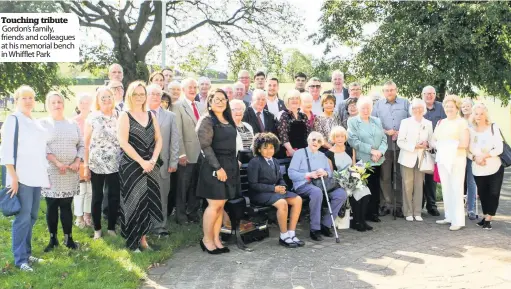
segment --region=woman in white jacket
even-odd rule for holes
[[[403,194],[403,211],[407,221],[423,221],[421,215],[423,192],[424,173],[419,170],[419,166],[422,160],[425,149],[429,148],[429,143],[433,134],[432,123],[423,117],[427,110],[424,100],[416,98],[411,102],[410,113],[411,117],[402,120],[398,137],[397,144],[401,150],[398,161],[401,166],[401,171],[403,186],[402,190]]]

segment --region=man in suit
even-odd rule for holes
[[[211,82],[209,78],[207,77],[201,77],[198,79],[199,93],[195,96],[195,101],[199,101],[203,108],[207,107],[206,103],[206,99],[209,91],[211,87]]]
[[[118,113],[119,113],[124,110],[124,103],[123,99],[124,95],[124,90],[122,82],[118,80],[111,80],[108,85],[108,87],[114,94],[115,108]]]
[[[276,78],[271,78],[267,80],[267,103],[265,107],[265,109],[272,113],[272,114],[278,118],[280,112],[286,109],[285,105],[283,100],[278,97],[279,85],[279,80]]]
[[[271,132],[276,134],[276,120],[274,115],[265,109],[266,103],[266,92],[262,90],[257,89],[253,91],[252,97],[252,101],[251,106],[247,108],[243,118],[243,121],[251,125],[253,129],[254,135],[261,132]]]
[[[340,105],[341,101],[346,99],[349,97],[349,93],[348,89],[344,88],[344,75],[341,71],[337,70],[336,70],[332,72],[331,81],[333,85],[333,89],[331,90],[326,91],[323,93],[333,94],[336,98],[336,109]]]
[[[160,157],[163,161],[163,164],[160,168],[160,177],[159,181],[162,207],[163,219],[162,223],[155,226],[154,231],[161,236],[165,236],[169,234],[166,226],[167,224],[167,210],[174,207],[168,205],[169,201],[173,204],[175,204],[175,196],[168,196],[171,188],[171,180],[170,175],[177,170],[179,147],[179,133],[177,128],[175,119],[176,117],[174,113],[170,111],[161,108],[161,99],[163,92],[158,84],[152,84],[146,87],[148,98],[148,106],[155,116],[159,124],[162,138],[162,148],[160,153]]]
[[[249,102],[244,99],[246,94],[245,87],[245,85],[244,84],[240,82],[236,82],[233,86],[234,90],[234,93],[233,98],[236,99],[242,100],[246,106],[247,107],[251,106],[250,105],[251,97]]]
[[[203,109],[201,103],[194,100],[197,92],[197,82],[193,79],[186,79],[182,81],[183,99],[174,104],[173,111],[176,115],[176,123],[179,134],[179,146],[178,177],[176,203],[176,222],[183,225],[189,221],[198,221],[198,212],[200,205],[200,201],[196,198],[195,193],[198,178],[199,165],[197,164],[201,150],[200,144],[195,129],[197,123],[201,115],[200,113]]]
[[[349,84],[349,93],[350,95],[348,99],[343,100],[339,103],[336,103],[336,108],[334,111],[336,112],[341,123],[348,119],[349,115],[346,105],[349,99],[353,98],[354,99],[359,99],[362,95],[362,87],[359,83],[355,82],[353,82]]]

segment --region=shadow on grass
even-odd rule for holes
[[[149,236],[149,243],[157,245],[161,250],[153,252],[133,253],[126,249],[124,239],[119,236],[115,237],[106,236],[101,240],[92,240],[93,230],[89,228],[81,230],[73,226],[73,238],[80,244],[80,248],[74,252],[62,245],[63,235],[60,225],[58,235],[60,246],[54,251],[47,253],[42,252],[49,240],[45,217],[46,205],[43,199],[38,219],[34,227],[32,244],[34,256],[45,259],[45,264],[33,264],[35,272],[31,273],[22,272],[14,266],[13,256],[11,252],[11,230],[13,218],[0,217],[0,263],[1,270],[0,277],[0,288],[88,288],[92,289],[137,288],[146,276],[146,272],[149,268],[170,258],[176,248],[196,242],[201,234],[199,225],[181,226],[172,224],[170,228],[171,237],[159,239]]]

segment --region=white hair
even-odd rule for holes
[[[310,144],[312,140],[312,139],[316,139],[321,140],[322,144],[324,142],[324,138],[322,134],[321,133],[316,131],[312,131],[308,136],[307,139],[307,143]]]
[[[93,98],[89,93],[81,92],[83,93],[79,93],[76,98],[76,104],[79,105],[82,101],[88,99],[91,103],[93,99]]]
[[[313,101],[313,98],[311,94],[307,92],[302,92],[300,96],[301,102],[304,102],[304,100],[309,99],[312,101]]]
[[[211,80],[207,77],[200,77],[197,82],[198,82],[198,85],[200,85],[206,82],[209,82],[207,83],[211,84]]]
[[[117,63],[115,63],[109,66],[109,71],[108,69],[109,73],[114,69],[114,68],[119,67],[122,73],[123,71],[123,69],[121,65]]]
[[[290,98],[298,97],[301,101],[300,91],[293,89],[294,90],[290,90],[285,94],[284,101],[287,106],[288,103]]]
[[[424,116],[427,112],[427,107],[425,101],[421,98],[415,98],[411,101],[410,105],[409,110],[410,115],[414,115],[412,113],[413,108],[418,107],[423,107],[423,114]]]
[[[435,92],[436,94],[436,91],[434,87],[430,85],[426,86],[423,88],[422,93],[423,94],[429,89],[433,89]]]
[[[343,80],[344,78],[344,73],[339,70],[334,70],[331,75],[333,79],[334,74],[335,75],[340,75]]]
[[[266,91],[259,89],[255,89],[252,93],[252,101],[255,101],[259,95],[263,95],[265,98],[267,95]]]
[[[181,83],[181,87],[184,88],[188,86],[191,82],[194,82],[197,86],[197,81],[195,79],[191,78],[186,78],[188,79],[184,79]]]
[[[150,94],[150,90],[151,92],[155,90],[159,92],[161,96],[163,92],[163,91],[160,86],[161,85],[155,84],[151,84],[147,86],[146,89],[148,95]]]
[[[177,81],[173,81],[168,84],[168,88],[172,88],[177,87],[181,88],[181,84]]]
[[[229,102],[231,109],[232,110],[234,106],[239,105],[242,107],[244,113],[246,109],[246,106],[244,102],[244,101],[238,99],[234,99],[230,101]]]
[[[369,105],[370,107],[371,112],[373,108],[373,99],[370,97],[363,96],[359,98],[356,105],[357,107],[357,109],[359,112],[364,105]]]
[[[246,73],[247,74],[250,76],[250,74],[248,70],[240,70],[238,73],[238,78],[242,76],[241,75]]]

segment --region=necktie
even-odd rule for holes
[[[259,127],[261,132],[264,132],[265,130],[264,125],[260,117],[261,116],[261,112],[257,112],[257,119]]]
[[[267,161],[270,167],[271,165],[272,169],[274,167],[273,163],[271,159],[267,160]]]
[[[199,113],[196,106],[195,102],[192,102],[192,106],[196,120],[198,121],[200,117]]]

